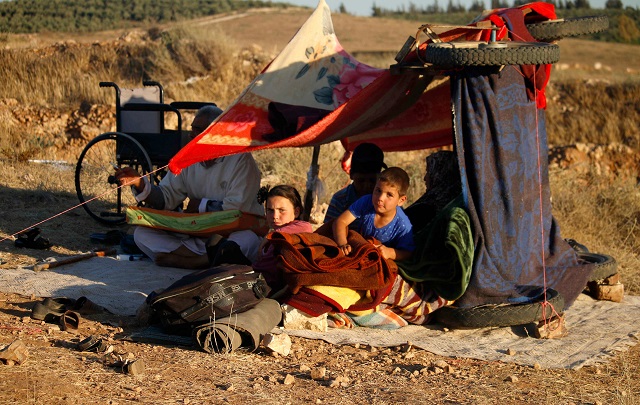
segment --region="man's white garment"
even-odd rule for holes
[[[182,203],[186,198],[203,200],[199,207],[199,212],[205,212],[208,200],[222,201],[222,210],[235,209],[264,216],[264,209],[257,201],[257,192],[259,188],[261,175],[253,157],[246,153],[219,158],[211,165],[196,163],[186,168],[178,175],[169,172],[158,185],[164,196],[165,209],[172,209]],[[137,227],[134,234],[136,243],[144,253],[155,260],[155,253],[171,253],[182,245],[199,255],[206,254],[205,238],[200,238],[148,228]],[[228,239],[238,243],[243,253],[249,260],[254,261],[257,257],[260,238],[251,231],[239,231],[231,234]],[[135,196],[138,201],[144,200],[152,190],[148,182],[143,191]]]

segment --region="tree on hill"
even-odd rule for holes
[[[605,8],[608,9],[621,9],[623,8],[623,4],[621,0],[607,0],[605,4]]]
[[[258,7],[285,7],[286,5],[269,1],[251,0],[95,0],[15,0],[13,1],[0,1],[0,32],[23,33],[37,32],[42,30],[55,31],[93,31],[120,28],[142,23],[159,23],[191,19],[236,10]]]

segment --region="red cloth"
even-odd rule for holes
[[[352,248],[352,253],[346,257],[331,238],[315,233],[288,234],[277,232],[273,232],[267,236],[269,243],[276,247],[277,268],[282,271],[285,280],[292,294],[297,293],[301,287],[320,285],[345,287],[360,290],[379,290],[390,286],[397,273],[397,267],[395,263],[384,259],[371,241],[367,240],[356,232],[350,231],[347,239]]]
[[[274,293],[284,287],[284,282],[279,270],[277,268],[277,262],[273,252],[274,246],[267,244],[260,250],[258,258],[252,266],[255,271],[262,273],[267,283],[271,288]],[[276,231],[283,233],[313,232],[312,225],[308,222],[300,220],[295,220],[276,229]]]

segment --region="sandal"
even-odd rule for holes
[[[77,344],[76,349],[82,352],[91,352],[108,354],[113,351],[113,346],[110,345],[97,336],[92,335]]]
[[[23,233],[18,235],[18,237],[15,241],[15,247],[24,248],[41,249],[41,250],[50,248],[52,245],[49,240],[38,236],[41,231],[38,227],[27,230]]]
[[[119,358],[112,363],[108,365],[117,369],[120,369],[121,372],[132,375],[142,375],[145,371],[145,363],[143,359],[124,359],[120,356],[116,356]],[[114,358],[114,353],[110,355]]]

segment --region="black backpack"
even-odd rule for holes
[[[232,264],[224,264],[210,269],[193,272],[183,277],[164,290],[159,293],[151,293],[146,300],[152,311],[151,319],[159,321],[169,333],[189,335],[194,327],[219,319],[227,317],[232,314],[245,311],[253,307],[266,297],[270,290],[261,274],[254,272],[250,266]]]

